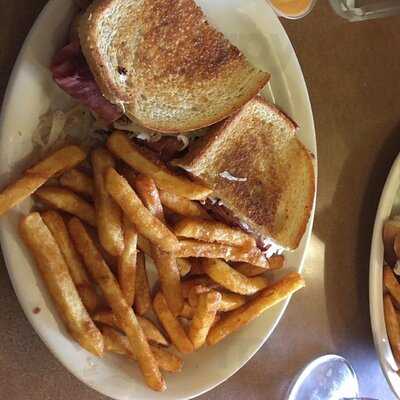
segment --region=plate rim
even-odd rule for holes
[[[296,79],[304,98],[304,106],[312,131],[309,135],[310,145],[308,150],[312,152],[315,181],[315,190],[312,207],[309,220],[302,241],[304,244],[304,249],[301,255],[297,270],[301,273],[304,267],[305,258],[312,234],[315,215],[318,184],[318,156],[315,127],[313,111],[306,82],[296,53],[284,27],[277,16],[274,13],[274,17],[291,52],[294,57],[295,67],[298,73]],[[10,99],[17,81],[17,77],[26,52],[28,49],[31,38],[47,16],[47,14],[59,0],[49,0],[42,9],[38,15],[24,40],[12,69],[7,85],[2,104],[0,118],[0,147],[4,147],[3,146],[7,136],[3,134],[5,121]],[[18,293],[17,285],[11,272],[11,257],[4,243],[4,224],[0,225],[0,245],[5,262],[10,280],[15,294],[24,314],[35,332],[40,338],[50,352],[61,364],[65,368],[80,381],[92,389],[104,395],[113,397],[113,395],[100,390],[96,387],[96,383],[90,380],[85,380],[77,373],[62,362],[53,349],[48,345],[45,335],[43,335],[36,329],[32,314],[22,306]],[[188,397],[182,397],[179,399],[192,399],[210,391],[217,387],[229,379],[248,363],[260,349],[275,331],[276,328],[284,314],[291,299],[291,296],[281,303],[282,307],[268,333],[254,350],[242,363],[223,379],[203,390],[199,391]],[[267,7],[272,8],[268,3]]]

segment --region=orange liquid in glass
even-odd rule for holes
[[[280,10],[284,15],[289,16],[295,17],[304,13],[309,9],[312,3],[312,0],[270,0],[273,6]]]

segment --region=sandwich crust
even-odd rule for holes
[[[174,164],[183,168],[199,180],[213,189],[214,193],[233,214],[258,234],[270,238],[278,244],[289,249],[296,249],[305,231],[312,209],[315,191],[315,179],[313,163],[309,152],[295,135],[297,128],[296,124],[283,113],[261,97],[256,97],[244,106],[237,114],[226,120],[224,124],[212,133],[199,140],[185,157],[179,160],[175,160]]]
[[[251,66],[240,51],[226,40],[222,35],[209,25],[200,9],[193,0],[98,0],[91,5],[82,19],[80,27],[80,40],[82,49],[97,82],[105,97],[115,104],[120,104],[128,116],[135,117],[143,126],[162,132],[184,132],[208,126],[225,118],[234,112],[261,90],[269,80],[269,74],[258,70]]]

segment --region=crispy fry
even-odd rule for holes
[[[267,268],[268,262],[261,252],[258,248],[254,248],[247,250],[240,248],[221,244],[200,242],[196,240],[179,240],[179,248],[175,253],[176,256],[186,258],[190,257],[217,258],[221,258],[227,261],[234,261],[238,262],[242,261],[250,263],[258,266]]]
[[[248,277],[252,277],[264,274],[268,270],[272,270],[281,269],[284,264],[284,255],[272,255],[268,260],[268,268],[257,267],[257,266],[245,262],[241,263],[236,263],[234,266],[235,269],[242,274]]]
[[[400,285],[397,279],[392,270],[389,266],[384,266],[383,273],[383,278],[384,284],[386,288],[394,298],[398,305],[400,305]]]
[[[195,350],[201,347],[205,342],[209,331],[213,323],[220,304],[221,298],[221,293],[214,291],[209,291],[211,292],[200,293],[198,299],[198,303],[190,326],[189,333],[189,337],[193,344]]]
[[[383,228],[383,238],[385,258],[386,261],[390,266],[394,267],[397,259],[394,249],[394,242],[396,235],[400,234],[400,218],[396,217],[386,221]]]
[[[88,276],[80,258],[76,251],[68,232],[67,228],[61,215],[55,211],[50,210],[42,213],[41,216],[54,238],[61,252],[68,267],[70,274],[85,307],[90,313],[94,311],[101,302],[101,300],[96,292],[95,288]]]
[[[256,247],[256,243],[254,238],[248,234],[237,228],[233,228],[221,222],[186,217],[180,220],[174,227],[174,232],[178,237],[191,238],[206,242],[214,242],[238,247],[251,248]]]
[[[269,269],[274,270],[283,268],[284,262],[285,262],[285,258],[284,255],[279,255],[278,254],[271,256],[268,260],[269,265]]]
[[[291,295],[291,294],[305,286],[305,283],[302,277],[296,273],[290,273],[283,278],[283,279],[271,286],[265,289],[253,299],[241,307],[224,315],[219,322],[212,327],[207,338],[207,344],[212,345],[216,344],[230,334],[236,331],[256,318],[269,308]]]
[[[177,258],[176,261],[179,272],[181,277],[183,277],[189,274],[191,270],[191,262],[187,259],[181,258]]]
[[[206,274],[213,280],[225,288],[235,293],[246,295],[252,295],[265,288],[268,284],[268,280],[264,277],[259,277],[249,278],[237,271],[224,261],[216,259],[204,259],[202,262],[203,268]]]
[[[127,303],[115,278],[80,221],[76,218],[72,218],[69,222],[69,229],[76,246],[78,252],[82,257],[93,278],[101,288],[105,297],[118,321],[119,324],[128,338],[146,382],[151,389],[158,391],[162,391],[166,389],[165,381],[160,372],[156,361],[151,351],[143,331],[139,324],[135,315],[132,309]]]
[[[400,326],[398,316],[395,309],[390,295],[385,293],[384,298],[384,313],[387,332],[392,351],[395,358],[400,363]]]
[[[93,206],[68,189],[57,187],[49,187],[43,187],[37,190],[35,194],[40,200],[54,208],[67,212],[78,217],[91,226],[96,226],[97,222],[96,219],[95,210]]]
[[[4,214],[7,211],[20,203],[33,193],[51,177],[63,171],[70,169],[85,159],[86,155],[78,146],[67,146],[52,154],[31,168],[25,171],[23,177],[6,187],[0,194],[0,215]]]
[[[198,203],[179,196],[173,193],[160,190],[159,193],[162,204],[169,209],[177,214],[182,215],[188,217],[195,217],[205,219],[210,219],[210,217],[206,210]]]
[[[112,328],[108,327],[103,327],[103,333],[105,345],[105,350],[114,353],[127,356],[134,360],[136,359],[134,355],[128,338]],[[157,363],[161,369],[167,372],[180,372],[183,365],[183,361],[179,357],[172,353],[171,353],[164,349],[154,345],[150,345],[151,350]]]
[[[193,351],[193,346],[187,335],[185,331],[171,311],[168,307],[168,305],[162,293],[158,292],[153,301],[153,307],[155,311],[157,316],[164,328],[167,332],[172,342],[180,352],[185,353],[189,353]]]
[[[158,219],[149,212],[127,181],[112,168],[109,168],[106,172],[106,189],[120,206],[129,219],[135,226],[138,232],[163,250],[173,252],[178,248],[179,244],[174,234]]]
[[[76,169],[71,169],[63,174],[60,178],[59,181],[61,185],[79,194],[81,194],[91,198],[94,196],[94,184],[93,179],[84,173]]]
[[[160,189],[167,191],[192,200],[200,200],[206,198],[212,191],[207,188],[197,184],[183,177],[176,175],[167,169],[167,167],[160,162],[155,162],[143,154],[135,144],[130,141],[126,134],[116,131],[108,138],[107,145],[108,149],[116,156],[120,158],[137,171],[153,178]]]
[[[194,309],[188,302],[184,302],[184,304],[179,316],[188,319],[192,319],[194,314]]]
[[[158,271],[161,287],[163,293],[170,309],[177,316],[183,308],[183,299],[180,281],[180,273],[177,264],[176,259],[173,254],[167,253],[161,250],[158,246],[151,244],[151,256],[153,259]],[[136,178],[135,187],[138,195],[151,214],[163,222],[165,221],[162,205],[159,197],[157,188],[152,178],[142,175],[141,175]]]
[[[20,223],[20,231],[22,237],[32,253],[45,283],[69,331],[76,341],[84,348],[95,355],[102,356],[104,344],[103,339],[101,334],[88,314],[80,298],[69,273],[68,268],[57,244],[49,229],[43,221],[39,214],[35,212],[30,214],[22,219]]]
[[[137,316],[138,321],[148,341],[164,346],[168,346],[169,344],[167,340],[159,330],[154,324],[154,323],[147,319],[139,316]],[[93,320],[107,325],[120,330],[124,330],[119,326],[117,319],[111,310],[102,310],[97,312],[93,316]]]
[[[136,277],[135,297],[134,308],[138,315],[143,315],[150,310],[151,306],[151,302],[150,289],[147,274],[144,255],[142,252],[137,254]]]
[[[221,299],[218,311],[222,312],[226,312],[231,311],[240,307],[246,302],[246,298],[243,296],[235,293],[225,292],[221,292]],[[200,285],[196,285],[190,290],[188,300],[191,307],[197,307],[199,295],[202,293],[206,293],[212,290],[211,288]]]
[[[192,277],[191,277],[181,282],[182,289],[182,293],[184,298],[188,298],[190,292],[192,288],[199,285],[202,286],[207,287],[210,289],[215,289],[220,287],[220,285],[205,275],[200,276]]]
[[[104,174],[107,169],[115,167],[115,162],[111,154],[105,148],[96,148],[91,155],[91,161],[94,175],[95,193],[95,205],[99,238],[102,245],[112,256],[120,256],[124,249],[124,235],[122,225],[122,211],[105,189]]]
[[[136,265],[137,261],[137,238],[138,236],[135,227],[124,216],[124,249],[118,261],[118,280],[122,291],[128,304],[132,306],[134,302],[135,292]]]

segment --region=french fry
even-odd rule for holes
[[[136,145],[130,141],[127,135],[121,132],[116,131],[109,136],[107,143],[108,149],[116,156],[120,158],[137,171],[153,178],[160,189],[167,191],[192,200],[198,200],[205,199],[212,191],[207,188],[197,184],[183,177],[176,175],[167,169],[167,167],[160,162],[156,162],[144,155]]]
[[[194,309],[188,302],[184,302],[184,304],[179,316],[180,317],[188,319],[192,319],[194,314]]]
[[[226,312],[231,311],[240,307],[246,302],[246,297],[235,293],[225,292],[221,292],[221,299],[218,311],[222,312]],[[188,300],[191,307],[197,307],[199,295],[202,293],[210,292],[212,289],[201,285],[197,285],[190,290]]]
[[[200,293],[198,298],[198,302],[192,321],[190,325],[189,333],[189,337],[193,344],[195,350],[199,349],[205,342],[209,331],[213,323],[220,304],[221,298],[221,293],[214,291]]]
[[[112,256],[120,256],[124,250],[124,235],[122,225],[122,211],[105,189],[104,174],[107,169],[115,167],[115,162],[112,156],[106,149],[100,147],[91,152],[91,161],[93,169],[95,189],[95,206],[96,212],[98,233],[101,244]]]
[[[118,261],[118,280],[122,291],[128,304],[131,306],[134,304],[135,292],[136,265],[137,261],[137,238],[138,236],[135,228],[127,219],[124,215],[124,249]]]
[[[245,249],[216,243],[207,243],[195,240],[188,239],[179,241],[179,247],[175,254],[178,257],[187,258],[192,257],[213,258],[221,258],[227,261],[246,262],[262,267],[267,268],[268,262],[261,252],[258,248]]]
[[[180,275],[182,277],[186,276],[191,271],[192,265],[192,261],[187,259],[181,258],[177,258],[176,260]],[[145,238],[139,234],[138,239],[138,243],[137,245],[139,249],[147,255],[151,257],[151,245],[149,241]]]
[[[123,163],[118,169],[118,170],[120,173],[134,189],[135,186],[135,182],[137,177],[137,173],[130,167],[127,164]]]
[[[105,178],[106,182],[106,189],[120,206],[129,219],[135,226],[138,232],[166,252],[173,252],[180,246],[174,234],[160,220],[153,216],[147,208],[143,204],[127,181],[112,168],[109,168],[106,172]]]
[[[181,277],[183,277],[189,274],[191,270],[191,262],[187,259],[181,258],[177,258],[176,261],[179,272]]]
[[[136,317],[148,341],[164,346],[168,346],[169,344],[167,340],[159,330],[154,324],[154,323],[147,319],[139,316]],[[117,319],[111,310],[103,310],[96,312],[93,316],[93,321],[100,322],[116,329],[123,330],[119,325]]]
[[[253,299],[241,307],[224,315],[219,322],[212,327],[207,337],[207,345],[214,345],[229,335],[255,319],[268,309],[300,289],[306,285],[302,277],[297,273],[290,273],[273,285],[265,289]]]
[[[398,316],[392,301],[390,294],[384,294],[384,314],[386,327],[389,340],[393,354],[398,363],[400,361],[400,326]]]
[[[204,275],[204,271],[202,267],[202,259],[200,258],[189,258],[188,261],[190,261],[191,265],[190,276]]]
[[[234,266],[235,270],[248,277],[252,277],[264,274],[268,270],[272,270],[281,269],[284,264],[284,255],[272,255],[268,260],[268,268],[258,267],[254,265],[245,262],[239,263],[235,263]]]
[[[168,334],[172,342],[179,351],[183,353],[189,353],[193,351],[193,346],[187,335],[185,331],[178,321],[169,308],[167,303],[162,293],[158,292],[155,297],[153,301],[153,308],[159,320]]]
[[[183,299],[180,280],[180,273],[178,268],[176,259],[173,254],[162,251],[158,246],[151,244],[150,248],[151,254],[158,271],[161,287],[163,293],[170,309],[176,315],[178,316],[183,306]],[[138,195],[146,207],[154,217],[163,222],[165,221],[162,205],[158,194],[158,190],[152,178],[142,175],[136,178],[135,187]]]
[[[150,289],[147,274],[144,255],[142,252],[137,254],[136,276],[135,285],[135,295],[134,308],[137,314],[142,316],[151,309],[151,302]]]
[[[237,228],[233,228],[223,223],[216,221],[204,220],[197,218],[189,218],[187,217],[180,220],[175,226],[173,231],[177,237],[179,237],[195,239],[206,242],[214,242],[237,247],[252,248],[256,247],[256,243],[254,238],[248,234]]]
[[[105,345],[105,350],[111,352],[121,355],[127,356],[135,361],[137,359],[134,355],[128,338],[112,328],[108,327],[103,327],[103,333]],[[166,372],[180,372],[183,365],[183,361],[179,357],[172,353],[171,353],[164,349],[154,345],[150,345],[150,348],[159,367]]]
[[[30,214],[22,219],[20,223],[20,232],[23,239],[28,247],[31,251],[36,262],[37,266],[67,328],[75,340],[86,350],[98,356],[103,356],[104,341],[101,334],[90,317],[83,304],[76,289],[69,272],[68,267],[52,234],[38,213],[36,212]]]
[[[41,217],[53,236],[62,254],[67,265],[72,279],[86,309],[91,313],[96,309],[101,302],[101,300],[96,292],[95,288],[88,276],[80,258],[75,249],[63,219],[61,215],[55,211],[50,210],[42,213]]]
[[[61,172],[72,168],[85,159],[86,155],[78,146],[67,146],[52,154],[31,168],[25,171],[23,177],[6,187],[0,194],[0,215],[3,215],[7,211],[20,203],[28,197],[46,182],[48,179]]]
[[[210,219],[210,217],[206,210],[198,203],[179,196],[173,193],[160,190],[159,193],[162,204],[169,209],[175,213],[181,215],[188,217],[195,217],[205,219]]]
[[[225,288],[235,293],[246,295],[252,295],[268,286],[268,281],[265,277],[259,276],[260,277],[249,278],[237,271],[224,261],[216,259],[204,259],[202,262],[203,268],[206,274],[213,280]]]
[[[189,298],[189,295],[192,288],[196,286],[201,286],[206,287],[210,289],[215,289],[220,287],[220,285],[211,279],[206,275],[201,275],[203,276],[190,277],[187,279],[181,282],[182,292],[183,296],[185,299]]]
[[[392,270],[390,266],[384,266],[383,273],[383,281],[386,288],[394,298],[398,305],[400,305],[400,284],[397,279]]]
[[[69,226],[70,233],[74,241],[78,252],[82,257],[88,270],[101,289],[119,324],[128,338],[143,375],[148,386],[154,390],[158,391],[162,391],[166,389],[166,385],[164,379],[161,374],[157,363],[151,351],[144,333],[132,309],[127,303],[115,278],[80,221],[76,218],[72,218],[69,222]]]
[[[35,194],[40,200],[54,208],[67,212],[78,217],[90,225],[95,227],[97,224],[94,207],[73,192],[68,189],[57,187],[43,187],[37,190]]]
[[[60,177],[59,181],[62,186],[67,188],[78,194],[81,194],[91,198],[94,196],[94,184],[93,179],[84,173],[74,168],[66,172]]]

